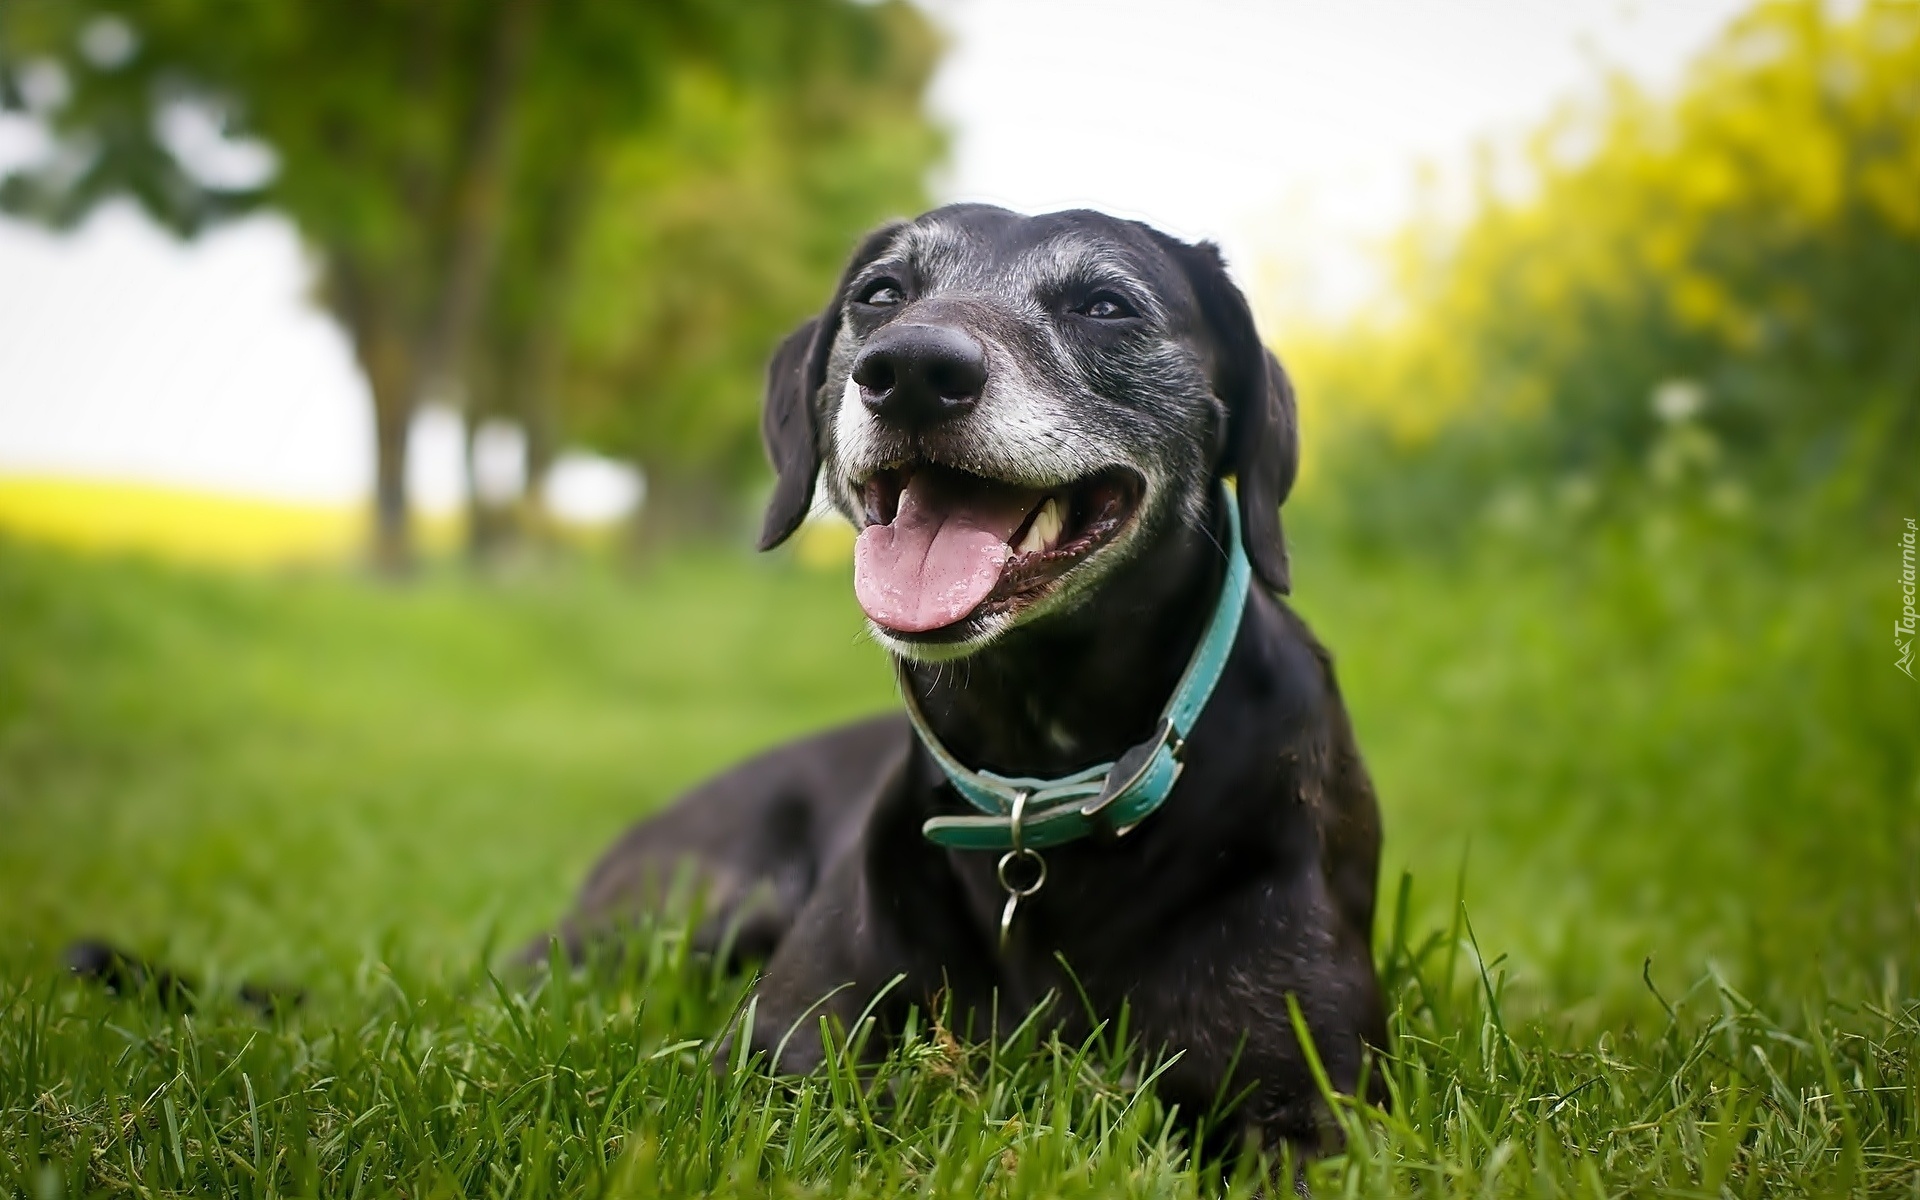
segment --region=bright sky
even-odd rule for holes
[[[1389,231],[1407,215],[1421,161],[1459,169],[1477,138],[1520,132],[1541,120],[1559,99],[1594,92],[1607,70],[1623,69],[1654,87],[1672,82],[1692,55],[1747,4],[1740,0],[1039,0],[937,0],[931,7],[956,36],[935,90],[935,106],[958,134],[948,194],[1033,211],[1086,205],[1141,218],[1177,234],[1220,240],[1244,276],[1261,260],[1280,257],[1316,276],[1294,284],[1322,303],[1343,307],[1363,297],[1370,281],[1363,243]]]
[[[952,37],[933,100],[955,135],[953,164],[935,186],[944,197],[988,200],[1031,211],[1084,205],[1146,219],[1182,236],[1219,238],[1244,279],[1279,261],[1294,296],[1336,311],[1365,299],[1371,280],[1364,245],[1406,217],[1420,163],[1460,170],[1478,137],[1508,135],[1538,121],[1558,99],[1591,91],[1609,67],[1662,87],[1744,2],[1737,0],[1165,0],[926,0]],[[68,238],[0,221],[0,473],[45,472],[164,482],[287,499],[338,502],[363,497],[371,479],[371,410],[346,340],[306,299],[312,271],[287,223],[262,217],[179,246],[125,207],[106,209]],[[458,423],[440,415],[421,427],[412,474],[427,508],[449,507],[461,491]],[[0,115],[0,166],[35,152],[33,129]]]

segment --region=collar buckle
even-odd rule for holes
[[[1126,751],[1114,764],[1099,795],[1081,808],[1081,816],[1101,820],[1122,796],[1134,791],[1155,774],[1157,768],[1165,769],[1160,757],[1163,750],[1175,766],[1180,765],[1184,742],[1173,725],[1170,717],[1162,717],[1153,736]]]

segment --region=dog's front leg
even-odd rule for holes
[[[777,1056],[776,1069],[785,1072],[808,1072],[824,1058],[819,1020],[824,1016],[848,1032],[870,1004],[881,1034],[868,1043],[877,1051],[898,1030],[910,1005],[931,1006],[944,991],[959,1010],[990,996],[997,981],[995,958],[973,921],[946,852],[928,843],[920,834],[926,799],[912,784],[924,767],[914,754],[903,762],[878,799],[857,844],[834,864],[802,908],[769,963],[757,993],[753,1047]]]
[[[844,857],[810,898],[769,963],[756,994],[752,1050],[766,1052],[777,1072],[806,1073],[819,1064],[824,1056],[821,1021],[847,1032],[877,994],[898,975],[911,973],[911,966],[875,912],[861,854]],[[878,1007],[890,1008],[891,994]]]

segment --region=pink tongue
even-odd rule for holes
[[[993,590],[1012,551],[1006,542],[1038,502],[1042,493],[924,467],[913,474],[902,492],[896,517],[890,525],[870,525],[859,535],[855,551],[855,594],[864,611],[876,624],[900,632],[924,632],[950,625],[966,616]]]

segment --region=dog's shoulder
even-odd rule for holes
[[[590,913],[631,905],[648,875],[668,872],[684,858],[758,869],[764,860],[806,849],[822,855],[836,854],[857,831],[883,780],[905,758],[912,735],[905,714],[896,710],[779,744],[698,784],[665,809],[632,825],[596,863],[583,888],[580,908]]]
[[[1270,644],[1270,661],[1278,663],[1288,680],[1285,688],[1302,706],[1299,797],[1313,813],[1319,833],[1322,865],[1340,907],[1351,926],[1363,936],[1372,925],[1382,827],[1374,785],[1362,759],[1336,676],[1333,654],[1292,607],[1270,593],[1260,592]]]

